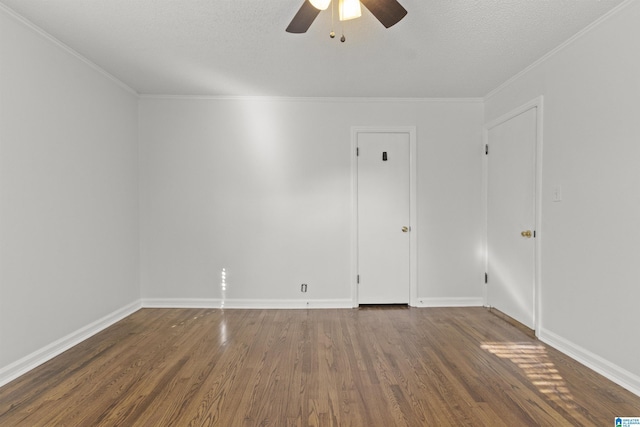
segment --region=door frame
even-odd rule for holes
[[[542,214],[542,186],[543,132],[543,96],[541,95],[487,123],[483,127],[483,142],[482,146],[483,158],[483,202],[484,210],[483,214],[484,226],[483,241],[484,253],[484,268],[487,273],[489,260],[488,245],[488,156],[484,155],[486,146],[489,142],[489,130],[531,109],[536,109],[536,129],[534,181],[534,228],[536,235],[534,239],[534,268],[533,323],[536,336],[542,328],[541,307],[541,296],[542,292],[541,277],[541,262],[542,240],[543,236],[541,224]],[[488,307],[488,284],[483,282],[483,306]]]
[[[416,185],[417,181],[416,126],[351,126],[351,202],[352,206],[351,223],[351,288],[352,306],[355,308],[359,306],[358,297],[358,285],[357,280],[358,270],[358,162],[356,151],[359,133],[405,133],[409,135],[409,188],[410,242],[410,291],[409,306],[416,306],[418,301],[417,292],[417,195]]]

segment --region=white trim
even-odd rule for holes
[[[541,305],[542,286],[541,282],[542,236],[542,177],[544,112],[543,107],[543,95],[532,100],[487,123],[483,127],[483,151],[488,141],[488,134],[489,130],[531,109],[537,109],[536,116],[535,179],[534,203],[535,229],[536,236],[534,240],[534,296],[533,323],[536,333],[542,328]],[[488,224],[488,163],[487,156],[483,156],[483,192],[482,196],[484,207],[483,211],[484,219],[484,234],[483,238],[485,273],[488,266]],[[483,284],[484,305],[488,306],[487,295],[487,285]]]
[[[410,151],[410,249],[410,294],[409,305],[417,307],[417,237],[418,233],[417,218],[417,139],[415,126],[387,126],[383,127],[369,126],[352,126],[351,131],[351,184],[352,188],[351,195],[352,212],[351,219],[351,291],[353,308],[358,306],[357,284],[358,264],[357,266],[358,253],[357,216],[358,218],[357,193],[357,157],[356,153],[358,133],[409,133]]]
[[[183,308],[221,308],[221,299],[207,298],[142,298],[142,308],[176,308],[174,309]]]
[[[485,102],[507,87],[527,73],[569,46],[593,30],[607,20],[635,2],[637,0],[625,0],[617,6],[612,9],[575,34],[571,37],[547,53],[527,67],[513,76],[485,95],[484,100]]]
[[[67,350],[137,311],[141,308],[141,301],[136,301],[105,316],[76,331],[71,333],[40,349],[0,369],[0,387],[42,364],[48,361]]]
[[[449,298],[418,298],[417,301],[416,307],[483,307],[483,298],[479,297],[451,297]]]
[[[538,334],[538,338],[543,342],[555,348],[575,360],[605,377],[635,394],[640,396],[640,377],[612,363],[606,359],[595,354],[550,331],[542,329]]]
[[[132,94],[138,97],[138,92],[118,78],[84,56],[52,35],[47,32],[2,3],[0,3],[0,10],[18,22],[72,56],[116,84],[123,89]]]
[[[358,283],[357,276],[359,271],[358,266],[358,210],[357,197],[358,191],[357,168],[357,135],[353,127],[351,130],[351,215],[351,233],[350,246],[351,250],[350,275],[352,308],[358,307]]]
[[[227,300],[205,298],[201,299],[195,298],[150,298],[142,300],[142,307],[147,308],[215,308],[238,309],[311,309],[352,308],[352,303],[351,299],[301,300],[281,300],[259,299],[225,299]]]
[[[422,103],[484,103],[484,98],[480,97],[472,98],[435,98],[381,97],[308,97],[256,95],[182,95],[157,94],[138,94],[141,99],[209,100],[218,101],[264,101],[301,102],[329,102],[352,103],[391,103],[395,102]]]

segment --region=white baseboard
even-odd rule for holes
[[[543,329],[538,332],[538,338],[543,342],[553,347],[577,361],[600,374],[624,388],[639,396],[640,396],[640,377],[587,350],[552,332]]]
[[[191,298],[147,298],[142,300],[142,307],[145,308],[221,308],[221,299]]]
[[[138,300],[122,308],[117,310],[90,324],[16,361],[7,366],[0,368],[0,387],[24,374],[92,336],[135,312],[141,308],[141,302]]]
[[[177,298],[173,299],[167,298],[151,298],[142,300],[142,307],[147,308],[217,308],[240,309],[313,309],[326,308],[353,308],[352,299],[303,300],[278,300],[256,299],[228,299],[224,300],[218,299],[187,299]]]
[[[461,298],[417,298],[415,307],[479,307],[483,306],[483,297],[463,297]]]

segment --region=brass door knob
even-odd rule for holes
[[[409,227],[405,226],[402,227],[402,232],[407,233],[409,231]]]
[[[522,231],[521,234],[522,237],[531,238],[532,236],[532,231],[530,230],[525,230],[527,231]]]

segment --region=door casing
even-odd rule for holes
[[[358,307],[358,284],[357,280],[358,270],[358,182],[358,161],[356,152],[359,133],[405,133],[409,135],[409,181],[410,205],[409,209],[411,230],[409,238],[410,242],[409,256],[410,276],[410,300],[409,305],[416,306],[418,301],[417,290],[417,197],[416,184],[417,180],[416,161],[416,126],[385,127],[353,126],[351,130],[351,181],[352,185],[351,198],[352,205],[351,226],[351,292],[353,307]]]
[[[486,146],[489,142],[489,130],[533,108],[537,109],[536,120],[535,162],[534,221],[536,235],[534,241],[534,298],[533,323],[536,336],[542,327],[541,308],[541,255],[543,236],[541,224],[542,212],[542,182],[543,126],[543,95],[532,100],[508,112],[494,120],[485,124],[483,128],[483,141],[482,150],[483,154]],[[488,269],[489,256],[488,249],[488,161],[487,156],[483,155],[483,195],[484,217],[484,251],[485,273]],[[483,293],[484,305],[488,306],[488,285],[483,281]]]

